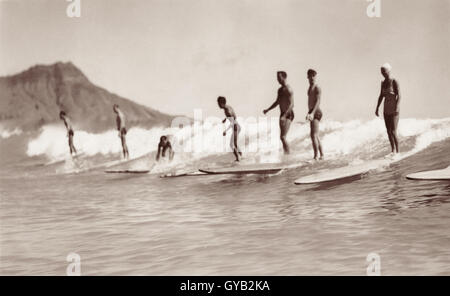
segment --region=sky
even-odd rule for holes
[[[81,18],[69,18],[66,14],[68,0],[0,0],[0,76],[15,74],[37,64],[50,64],[60,61],[73,63],[95,84],[124,97],[167,113],[193,116],[193,109],[202,109],[204,116],[224,116],[217,106],[216,97],[224,95],[239,117],[262,116],[262,110],[270,106],[275,99],[277,90],[276,71],[283,70],[288,73],[288,82],[294,91],[295,112],[298,120],[302,120],[307,112],[307,68],[314,68],[318,73],[318,83],[322,89],[321,107],[325,118],[337,120],[368,119],[373,118],[382,78],[379,68],[386,61],[392,65],[392,74],[399,82],[402,96],[401,117],[430,118],[449,117],[450,73],[450,0],[381,0],[381,17],[369,18],[366,13],[368,0],[102,0],[81,0]],[[272,116],[278,116],[278,111],[272,111]]]

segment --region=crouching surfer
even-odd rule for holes
[[[169,161],[172,161],[173,158],[175,153],[174,152],[171,144],[167,136],[161,136],[160,139],[160,141],[158,145],[157,153],[156,157],[156,161],[160,161],[160,157],[166,157],[166,153],[168,153]]]

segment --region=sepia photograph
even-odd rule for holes
[[[276,292],[273,276],[450,276],[450,0],[0,0],[0,276],[142,276],[179,277],[170,289],[181,295],[225,295],[242,292]]]

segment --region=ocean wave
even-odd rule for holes
[[[216,121],[210,122],[206,121],[202,123],[197,122],[193,125],[182,128],[162,128],[158,127],[149,129],[138,127],[130,128],[127,135],[127,142],[131,157],[138,157],[155,152],[161,135],[168,135],[176,152],[176,162],[198,159],[206,156],[231,152],[230,144],[231,130],[228,131],[227,136],[222,135],[226,125]],[[371,157],[378,154],[383,150],[390,149],[383,120],[377,118],[365,122],[357,120],[345,122],[326,120],[321,124],[321,139],[324,151],[328,158],[337,158],[342,156]],[[278,161],[282,156],[282,148],[279,138],[278,118],[261,121],[244,120],[240,118],[241,130],[238,143],[242,151],[261,162],[271,162]],[[409,150],[414,153],[424,149],[434,142],[443,140],[450,137],[450,118],[438,119],[407,119],[400,119],[398,131],[400,141],[413,138],[413,143]],[[68,155],[67,133],[64,127],[59,125],[48,125],[43,127],[39,135],[28,142],[27,156],[46,156],[49,160],[62,159]],[[96,134],[78,130],[74,136],[74,144],[77,149],[84,152],[86,156],[120,154],[122,149],[117,130],[111,130]],[[311,141],[309,137],[309,124],[301,123],[293,123],[287,139],[290,143],[292,153],[298,157],[310,158],[312,154]]]

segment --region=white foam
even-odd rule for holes
[[[11,138],[9,137],[14,136],[22,134],[22,130],[21,129],[16,127],[15,129],[11,130],[7,129],[1,125],[0,126],[0,138],[4,139]]]
[[[127,135],[127,143],[129,148],[130,156],[134,158],[148,153],[155,152],[161,135],[171,135],[172,145],[176,153],[174,163],[178,164],[210,155],[222,154],[231,152],[229,145],[231,134],[230,129],[225,138],[222,134],[225,128],[221,122],[206,122],[182,128],[155,128],[147,129],[139,127],[130,128]],[[350,155],[356,159],[360,153],[372,155],[389,145],[383,120],[379,118],[364,122],[356,120],[345,122],[326,120],[321,124],[321,135],[322,143],[327,159]],[[277,120],[265,122],[247,121],[238,118],[242,128],[239,138],[239,145],[247,159],[252,156],[257,162],[275,162],[282,160],[282,149],[279,137],[279,129]],[[450,136],[450,118],[443,119],[401,119],[399,125],[399,138],[415,137],[415,144],[411,152],[415,153],[427,147],[434,142],[444,140]],[[29,141],[27,152],[29,156],[45,155],[51,160],[65,158],[69,152],[65,127],[58,125],[49,125],[43,127],[39,135]],[[74,142],[75,147],[89,156],[100,154],[104,155],[121,153],[121,143],[116,130],[111,130],[96,134],[83,131],[75,131]],[[312,154],[309,124],[293,123],[287,139],[290,143],[292,154],[296,157],[310,158]]]

